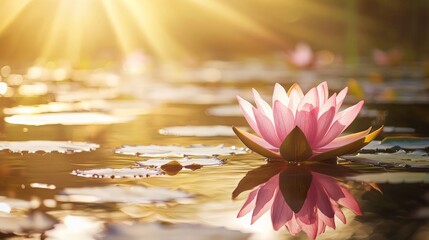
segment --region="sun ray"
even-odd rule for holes
[[[130,31],[127,31],[126,26],[128,26],[124,23],[124,19],[117,10],[120,6],[117,6],[118,2],[114,1],[106,0],[101,1],[101,2],[106,12],[111,25],[115,33],[115,36],[118,42],[120,48],[123,54],[127,54],[131,52],[133,49],[135,45],[135,43],[133,43],[133,39],[130,35]]]
[[[284,40],[259,23],[244,15],[236,11],[232,8],[221,3],[217,1],[211,0],[199,1],[201,0],[187,0],[189,1],[216,14],[217,14],[230,21],[230,22],[251,33],[268,41],[269,42],[278,46],[283,46]]]
[[[6,28],[12,23],[14,22],[17,17],[21,14],[26,7],[27,7],[31,0],[26,0],[20,1],[11,0],[7,1],[2,1],[0,5],[0,15],[2,19],[0,22],[0,36]]]
[[[41,53],[42,58],[49,58],[53,55],[61,34],[62,28],[64,24],[65,19],[63,19],[69,15],[65,14],[70,10],[67,5],[68,5],[66,1],[60,1],[55,14],[52,21],[52,26],[50,32],[49,32],[47,37],[45,38],[46,40],[42,49],[42,55]]]
[[[150,46],[160,58],[164,60],[168,60],[177,56],[185,55],[186,51],[180,46],[171,39],[163,27],[157,22],[156,17],[153,13],[154,9],[151,1],[140,1],[140,2],[129,0],[123,0],[122,2],[127,8],[136,22],[138,28],[140,32],[145,38]]]

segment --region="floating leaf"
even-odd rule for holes
[[[185,136],[209,137],[222,136],[236,136],[230,126],[219,125],[215,125],[213,126],[177,126],[164,128],[159,130],[159,133],[164,135]]]
[[[31,182],[30,187],[35,188],[48,189],[52,189],[50,190],[56,189],[56,186],[52,184],[38,183],[32,183]]]
[[[383,141],[373,141],[361,150],[365,151],[383,151],[399,149],[410,150],[425,149],[429,149],[429,138],[409,137],[390,137],[383,139]]]
[[[69,240],[76,239],[85,240],[94,239],[95,235],[103,230],[103,222],[94,217],[84,216],[80,216],[68,215],[63,218],[62,223],[55,225],[55,228],[46,232],[46,236],[48,236],[48,239]]]
[[[13,209],[30,209],[31,207],[31,203],[28,201],[23,200],[19,199],[9,198],[2,196],[0,196],[0,212],[4,212],[8,213]]]
[[[224,161],[218,158],[214,157],[212,158],[193,158],[171,159],[166,158],[158,159],[149,159],[145,161],[140,161],[136,163],[140,166],[160,167],[164,165],[168,164],[172,162],[176,162],[183,167],[194,166],[192,165],[209,166],[218,166],[223,165]]]
[[[106,186],[102,187],[65,188],[60,194],[56,196],[56,201],[69,202],[98,203],[127,203],[132,204],[155,203],[162,203],[174,201],[179,201],[192,198],[191,194],[179,190],[175,190],[159,187],[130,186],[129,186]]]
[[[295,127],[287,136],[281,145],[280,150],[281,156],[288,161],[299,162],[306,160],[312,155],[312,151],[311,147],[307,141],[305,135],[299,127]]]
[[[414,133],[416,130],[414,128],[404,127],[397,127],[389,126],[385,126],[383,130],[384,133]]]
[[[72,174],[80,177],[97,178],[145,178],[153,176],[163,175],[163,173],[157,170],[145,168],[116,168],[118,169],[110,168],[106,168],[102,169],[80,170],[76,170],[72,171]]]
[[[25,152],[32,153],[40,152],[47,153],[55,152],[64,153],[72,153],[85,152],[92,151],[98,148],[100,146],[98,144],[83,142],[59,141],[46,141],[40,140],[38,141],[0,141],[0,150],[8,150],[12,152],[21,153]]]
[[[146,101],[117,101],[95,100],[85,100],[87,101],[71,102],[51,102],[46,104],[32,105],[18,106],[10,108],[5,108],[3,112],[8,115],[31,114],[51,113],[70,112],[97,111],[102,111],[116,114],[120,114],[135,115],[145,113],[154,107],[152,102],[150,104]]]
[[[0,232],[5,233],[15,233],[19,234],[30,233],[41,233],[53,228],[53,226],[58,222],[52,217],[42,212],[35,211],[24,217],[9,216],[5,217],[0,217]]]
[[[135,222],[131,224],[121,223],[110,223],[106,225],[106,231],[99,235],[97,239],[115,240],[120,239],[134,240],[141,239],[164,239],[162,240],[185,239],[212,240],[214,239],[231,240],[244,240],[249,238],[250,234],[234,230],[230,230],[223,227],[212,227],[199,224],[177,223],[176,224],[163,222],[144,223]]]
[[[222,105],[217,107],[209,108],[207,111],[208,114],[214,116],[226,117],[227,116],[242,116],[242,111],[239,105]]]
[[[38,126],[45,125],[53,125],[57,124],[64,125],[101,125],[122,123],[129,122],[135,118],[132,116],[118,116],[92,112],[70,112],[68,113],[54,113],[32,114],[23,114],[10,116],[5,118],[6,122],[11,124],[28,125]]]
[[[348,177],[347,178],[347,179],[357,181],[367,182],[382,183],[390,183],[394,184],[403,183],[429,183],[429,173],[417,172],[384,172],[382,173],[376,173],[364,174]]]
[[[240,154],[244,154],[248,153],[248,150],[244,148],[230,147],[226,147],[222,145],[214,146],[206,146],[197,144],[186,147],[169,145],[171,146],[149,145],[142,145],[132,146],[126,145],[115,150],[115,152],[119,154],[132,155],[136,155],[144,157],[174,157],[197,156],[210,156],[225,155]]]
[[[341,156],[345,159],[350,161],[384,167],[395,167],[418,168],[429,168],[429,157],[426,153],[422,154],[404,153],[406,152],[400,151],[402,152],[392,153],[364,154],[361,153],[355,156]]]

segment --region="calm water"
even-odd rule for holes
[[[169,175],[139,179],[109,179],[85,178],[71,175],[72,171],[77,169],[114,168],[128,167],[147,158],[115,154],[113,150],[125,144],[134,145],[146,145],[150,144],[167,145],[175,144],[180,145],[201,144],[212,145],[243,146],[237,137],[190,137],[166,136],[158,133],[159,129],[172,126],[191,125],[226,125],[247,126],[243,117],[217,117],[207,115],[207,109],[217,105],[211,104],[184,104],[160,103],[155,110],[139,116],[134,120],[126,123],[107,125],[66,126],[57,125],[37,126],[17,125],[5,123],[3,140],[63,140],[84,141],[100,144],[100,148],[92,152],[69,154],[52,153],[40,154],[17,154],[4,151],[0,153],[0,196],[28,200],[37,199],[41,202],[45,199],[54,199],[64,188],[112,185],[133,185],[179,189],[195,195],[192,201],[184,203],[154,204],[127,204],[79,203],[74,204],[57,202],[56,206],[47,207],[42,205],[38,208],[61,221],[68,216],[79,216],[90,217],[91,221],[113,222],[132,221],[142,222],[165,221],[175,223],[196,223],[211,226],[221,226],[246,233],[251,233],[250,239],[295,239],[283,228],[279,231],[272,230],[271,223],[267,215],[251,226],[249,217],[237,219],[236,216],[249,192],[242,193],[237,200],[231,200],[231,194],[242,177],[249,171],[265,163],[264,158],[254,153],[234,156],[222,156],[226,161],[225,166],[205,167],[194,171],[184,170],[173,176]],[[363,216],[357,216],[348,210],[344,209],[348,224],[338,224],[337,230],[328,230],[317,239],[426,239],[429,234],[428,209],[429,195],[429,186],[423,183],[401,184],[377,184],[382,193],[361,182],[344,181],[350,187],[350,191],[358,202],[363,212]],[[428,130],[424,127],[428,122],[427,104],[370,104],[371,107],[388,113],[387,118],[379,115],[358,118],[350,129],[355,130],[365,129],[369,124],[396,126],[417,128],[413,135],[426,135]],[[362,172],[385,172],[383,168],[342,162],[342,163]],[[56,185],[56,189],[31,188],[30,183],[43,183]],[[269,93],[272,84],[254,83]],[[295,238],[306,239],[305,233],[301,233]],[[241,87],[250,93],[250,84]],[[405,109],[412,110],[407,112],[411,117],[404,116]],[[218,85],[209,85],[212,89]]]

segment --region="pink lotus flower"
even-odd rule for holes
[[[388,51],[384,51],[379,49],[374,49],[372,55],[373,60],[376,65],[383,66],[390,66],[398,64],[401,60],[401,52],[397,49],[392,49]]]
[[[370,133],[371,128],[364,131],[344,136],[339,136],[354,120],[363,106],[363,101],[341,111],[340,108],[347,93],[347,87],[340,92],[329,97],[327,82],[323,82],[309,91],[305,95],[298,84],[294,84],[287,92],[279,83],[275,85],[272,101],[272,107],[262,99],[258,92],[253,89],[253,93],[256,107],[240,97],[237,98],[246,119],[250,126],[258,136],[253,135],[233,126],[234,131],[243,143],[252,150],[266,157],[274,159],[281,159],[292,162],[324,160],[333,158],[337,156],[356,152],[377,136],[382,128]]]
[[[305,232],[310,239],[314,239],[325,231],[327,227],[335,229],[335,216],[345,224],[347,220],[339,206],[339,204],[351,210],[356,214],[361,215],[361,211],[354,197],[338,182],[333,177],[318,173],[309,171],[297,166],[296,166],[272,176],[267,182],[260,185],[250,193],[245,203],[239,212],[237,217],[241,217],[252,212],[251,224],[252,224],[260,218],[265,213],[270,210],[272,224],[274,229],[279,230],[283,225],[294,236],[303,231]]]
[[[293,65],[299,68],[305,68],[311,66],[315,61],[316,60],[315,55],[313,51],[309,45],[305,43],[298,43],[295,47],[295,49],[287,55],[289,62]]]

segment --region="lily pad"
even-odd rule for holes
[[[12,152],[19,153],[40,153],[38,152],[47,153],[55,152],[62,153],[70,153],[87,152],[92,151],[98,148],[99,146],[98,144],[83,142],[59,141],[45,141],[42,140],[38,141],[0,141],[0,150],[8,150]]]
[[[64,189],[60,194],[55,197],[57,201],[66,202],[96,203],[116,203],[139,204],[157,203],[178,202],[192,198],[191,194],[179,190],[175,190],[159,187],[130,186],[106,186],[102,187],[69,188]]]
[[[110,168],[106,168],[102,169],[80,170],[76,170],[72,171],[72,174],[77,176],[91,178],[145,178],[153,176],[163,175],[163,172],[157,170],[145,168],[120,168],[116,169]]]
[[[46,236],[48,236],[48,239],[58,239],[67,240],[78,239],[83,240],[88,239],[94,239],[95,235],[103,230],[104,223],[94,217],[68,215],[64,217],[64,218],[60,224],[55,225],[55,228],[46,232]]]
[[[391,138],[386,138],[381,141],[373,141],[362,149],[361,151],[365,152],[366,151],[378,151],[397,150],[402,149],[406,150],[429,149],[429,138],[407,137],[389,137]]]
[[[150,145],[141,145],[133,146],[125,145],[115,150],[116,153],[120,154],[131,155],[135,155],[145,157],[174,157],[197,156],[213,156],[222,155],[245,154],[250,152],[245,148],[229,147],[225,147],[224,145],[212,146],[207,146],[199,144],[195,144],[187,147],[168,145],[170,146]]]
[[[31,114],[73,112],[96,111],[100,111],[107,112],[115,114],[135,115],[142,114],[147,112],[154,107],[154,103],[149,103],[146,101],[117,101],[95,100],[85,100],[87,101],[71,102],[51,102],[46,104],[19,106],[4,109],[3,112],[8,115]]]
[[[354,176],[347,177],[347,179],[355,181],[369,182],[378,183],[390,183],[394,184],[405,183],[429,183],[429,173],[417,172],[384,172],[382,173],[378,173],[362,174]]]
[[[209,108],[207,111],[208,114],[214,116],[225,117],[232,116],[230,117],[242,116],[243,114],[241,109],[239,105],[222,105],[217,107]]]
[[[37,211],[31,212],[28,216],[22,217],[10,216],[4,217],[0,217],[0,232],[5,233],[23,234],[28,233],[41,233],[47,230],[52,229],[57,222],[53,217],[42,212]]]
[[[30,209],[31,207],[31,203],[28,201],[23,200],[19,199],[9,198],[2,196],[0,196],[0,212],[4,212],[7,213],[11,212],[12,209]]]
[[[177,126],[164,128],[159,130],[159,133],[164,135],[185,136],[209,137],[222,136],[235,136],[235,135],[231,127],[231,126],[220,125],[217,125],[213,126]]]
[[[141,161],[136,163],[140,166],[146,166],[155,167],[159,168],[172,162],[172,161],[177,162],[183,167],[189,167],[191,168],[195,166],[195,165],[200,166],[218,166],[223,165],[224,161],[218,158],[214,157],[215,158],[193,158],[171,159],[166,158],[160,159],[149,159],[145,161]]]
[[[422,153],[418,154],[414,153],[406,153],[405,151],[401,151],[396,153],[387,153],[369,154],[365,154],[361,153],[355,156],[341,156],[343,158],[350,161],[384,167],[395,167],[416,168],[429,168],[429,157],[426,153],[422,154]]]
[[[236,240],[242,240],[250,238],[250,234],[241,232],[236,230],[232,230],[222,227],[215,227],[198,224],[180,223],[175,224],[162,222],[144,223],[135,222],[131,224],[123,223],[111,223],[106,225],[106,229],[103,233],[99,235],[97,239],[108,239],[106,240],[114,239],[116,240],[121,239],[134,240],[141,239],[150,240],[161,239],[165,240],[184,239],[213,240],[211,239]]]
[[[123,123],[128,122],[135,118],[132,116],[119,116],[100,113],[92,112],[69,112],[65,113],[54,113],[32,114],[24,114],[14,115],[5,118],[5,121],[10,124],[27,125],[39,126],[44,125],[53,125],[57,124],[64,125],[102,125]]]

